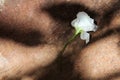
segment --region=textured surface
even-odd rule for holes
[[[90,79],[93,80],[98,79],[105,80],[104,76],[108,80],[115,80],[113,79],[119,80],[119,72],[120,68],[119,63],[120,37],[119,39],[120,31],[120,22],[119,18],[120,2],[119,0],[11,0],[5,0],[4,6],[0,14],[0,76],[2,80],[8,80],[6,79],[17,80],[21,79],[24,80],[26,79],[41,80],[84,80],[84,78],[88,80]],[[70,24],[72,20],[76,17],[76,14],[80,11],[84,11],[88,13],[91,17],[95,19],[99,27],[98,31],[92,34],[91,38],[91,42],[87,45],[84,44],[86,43],[78,38],[71,44],[67,48],[64,55],[59,59],[58,55],[60,51],[67,39],[71,36],[74,31]]]

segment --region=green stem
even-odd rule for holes
[[[74,40],[79,33],[77,32],[75,32],[73,36],[67,41],[62,49],[61,54],[63,54],[65,50],[68,45],[69,44]]]

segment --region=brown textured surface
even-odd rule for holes
[[[0,13],[0,56],[5,57],[8,62],[4,67],[0,67],[0,77],[6,80],[10,78],[18,80],[18,78],[22,78],[22,80],[30,79],[51,80],[84,80],[83,78],[94,80],[94,78],[102,78],[107,76],[107,80],[112,79],[119,76],[119,72],[115,71],[120,69],[118,56],[120,48],[116,45],[118,44],[120,39],[119,37],[120,27],[119,19],[120,1],[118,0],[112,1],[114,0],[16,0],[12,1],[8,0],[5,0],[5,4],[3,9]],[[78,38],[67,48],[63,57],[60,57],[61,62],[60,63],[58,55],[63,46],[67,39],[71,36],[74,31],[70,24],[71,21],[76,17],[76,13],[80,11],[84,11],[88,13],[91,17],[95,19],[99,27],[98,31],[92,34],[91,40],[90,44],[86,45]],[[96,72],[93,71],[96,70]],[[75,66],[75,71],[74,69]]]

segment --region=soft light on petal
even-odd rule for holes
[[[80,37],[82,40],[86,40],[86,45],[88,43],[90,38],[90,34],[86,32],[82,32],[80,35]]]
[[[96,27],[97,27],[94,23],[94,19],[90,18],[90,16],[88,16],[88,14],[84,12],[80,12],[77,14],[77,18],[72,21],[71,24],[72,26],[76,28],[76,27],[80,28],[85,31],[95,31]]]
[[[94,23],[94,19],[90,18],[90,17],[87,13],[83,12],[79,12],[77,15],[77,18],[72,21],[71,24],[75,29],[77,33],[81,33],[81,36],[80,38],[83,40],[86,40],[86,43],[90,42],[89,41],[90,36],[89,33],[86,32],[93,31],[95,32],[97,30],[98,26],[95,24]],[[83,32],[81,32],[81,31],[82,31]]]

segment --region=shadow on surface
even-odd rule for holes
[[[21,30],[16,28],[11,28],[10,25],[8,25],[0,24],[0,37],[5,39],[9,39],[19,43],[21,43],[27,46],[36,46],[40,44],[44,44],[46,42],[42,41],[43,39],[43,35],[41,35],[39,31],[31,29],[26,30],[26,29]]]
[[[85,8],[84,5],[77,4],[73,3],[64,3],[60,4],[56,4],[50,5],[48,7],[44,7],[43,10],[44,11],[48,12],[50,15],[51,16],[56,20],[63,22],[63,23],[70,22],[75,18],[76,18],[76,14],[81,11],[85,11],[86,12],[93,18],[95,18],[98,14],[94,11],[89,10],[86,6]]]
[[[79,78],[81,77],[73,74],[74,72],[73,73],[74,66],[72,62],[70,62],[70,58],[68,57],[58,57],[54,63],[50,65],[53,66],[54,66],[48,73],[48,74],[38,80],[82,80]]]
[[[115,15],[120,9],[120,0],[117,1],[117,2],[112,5],[111,6],[108,10],[104,11],[104,13],[100,21],[100,28],[103,29],[105,25],[106,26],[109,26]]]

